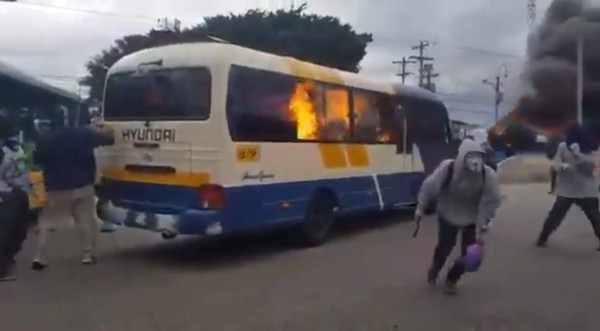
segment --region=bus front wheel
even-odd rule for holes
[[[334,215],[335,203],[333,197],[325,192],[319,192],[311,199],[300,233],[301,244],[302,243],[304,247],[313,247],[320,246],[328,240],[332,232],[335,221]]]

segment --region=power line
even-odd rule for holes
[[[491,50],[470,46],[461,45],[450,43],[436,41],[431,44],[431,46],[436,46],[455,49],[476,53],[479,53],[489,55],[518,59],[523,59],[525,55],[520,55],[512,53],[503,52]],[[419,40],[408,38],[382,37],[375,36],[374,41],[400,42],[412,43]]]
[[[121,18],[143,20],[156,21],[159,17],[152,17],[140,15],[129,15],[121,14],[113,12],[104,11],[89,9],[78,8],[58,5],[46,4],[26,2],[19,2],[20,5],[24,5],[33,7],[44,8],[56,9],[83,13]]]

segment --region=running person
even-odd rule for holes
[[[550,236],[560,225],[573,204],[577,205],[585,214],[591,224],[593,230],[600,243],[600,218],[598,192],[598,182],[595,176],[595,158],[593,154],[595,147],[586,131],[578,124],[571,125],[567,132],[566,142],[560,143],[553,161],[553,167],[557,173],[556,190],[556,199],[545,221],[537,241],[537,246],[545,247]],[[600,245],[597,250],[600,251]]]
[[[493,217],[501,202],[499,184],[496,173],[489,167],[484,164],[484,152],[480,144],[467,138],[461,143],[456,159],[443,161],[438,167],[423,183],[418,199],[418,205],[414,216],[419,221],[425,213],[437,212],[438,216],[438,241],[427,277],[430,284],[435,285],[439,274],[452,250],[456,244],[458,233],[461,232],[461,250],[463,257],[466,252],[466,248],[477,241],[483,241],[484,227],[487,220]],[[465,265],[458,259],[447,275],[445,283],[445,293],[455,295],[457,282],[465,272]]]

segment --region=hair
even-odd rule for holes
[[[594,142],[590,134],[580,125],[576,123],[572,123],[568,128],[566,134],[566,141],[567,147],[569,147],[576,142],[580,147],[581,153],[590,153],[596,150],[598,146]]]

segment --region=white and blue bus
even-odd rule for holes
[[[424,168],[415,143],[419,141],[448,141],[450,137],[448,116],[445,108],[435,95],[425,90],[374,81],[361,76],[233,45],[216,43],[196,43],[167,46],[141,51],[122,58],[109,70],[106,83],[103,112],[105,124],[115,130],[118,143],[97,153],[102,176],[98,191],[98,214],[105,221],[162,233],[165,238],[183,235],[221,235],[284,227],[296,228],[298,236],[309,246],[318,245],[327,240],[337,217],[415,206],[417,192],[424,178]]]

